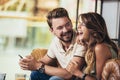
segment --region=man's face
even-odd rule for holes
[[[52,19],[52,30],[51,28],[52,33],[58,37],[58,38],[64,42],[70,42],[72,39],[73,32],[72,25],[71,21],[66,17],[61,17],[63,18],[56,18]]]

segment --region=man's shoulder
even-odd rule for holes
[[[60,44],[59,39],[56,37],[55,36],[52,40],[51,44],[52,48],[54,45],[54,47]]]
[[[52,43],[60,42],[59,41],[59,39],[55,36],[52,41]]]

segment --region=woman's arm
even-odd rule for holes
[[[106,44],[102,43],[103,44],[97,44],[95,48],[96,64],[96,75],[97,73],[96,78],[97,76],[98,80],[100,80],[102,76],[101,76],[103,69],[104,66],[106,61],[111,58],[111,53],[109,48]]]
[[[88,75],[86,75],[81,71],[78,63],[73,60],[71,61],[70,62],[66,69],[68,71],[72,74],[79,78],[85,78],[82,80],[95,80],[97,79]],[[84,75],[85,75],[85,76],[84,77]]]
[[[111,59],[111,53],[107,45],[103,44],[99,44],[97,45],[96,45],[95,49],[96,63],[96,78],[89,75],[85,76],[85,80],[96,80],[97,77],[97,80],[100,80],[101,78],[102,71],[105,63],[110,57]],[[79,64],[77,62],[73,61],[71,61],[67,67],[66,69],[74,75],[80,78],[82,78],[84,74],[80,69],[79,71]]]

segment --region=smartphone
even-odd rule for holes
[[[22,59],[24,58],[19,54],[18,56]]]

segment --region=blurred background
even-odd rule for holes
[[[33,49],[36,48],[48,48],[51,41],[53,37],[49,30],[49,26],[47,25],[46,18],[47,13],[51,10],[58,7],[63,7],[67,9],[69,13],[69,15],[73,23],[74,28],[76,29],[77,23],[76,19],[77,21],[78,16],[80,13],[91,12],[96,12],[100,14],[104,17],[108,27],[108,31],[112,40],[114,40],[119,47],[120,45],[120,0],[0,0],[0,73],[6,73],[6,80],[15,80],[15,74],[18,73],[22,73],[27,75],[27,79],[25,80],[29,80],[30,71],[25,71],[21,70],[18,64],[18,60],[19,60],[18,54],[20,54],[23,56],[30,54]]]

